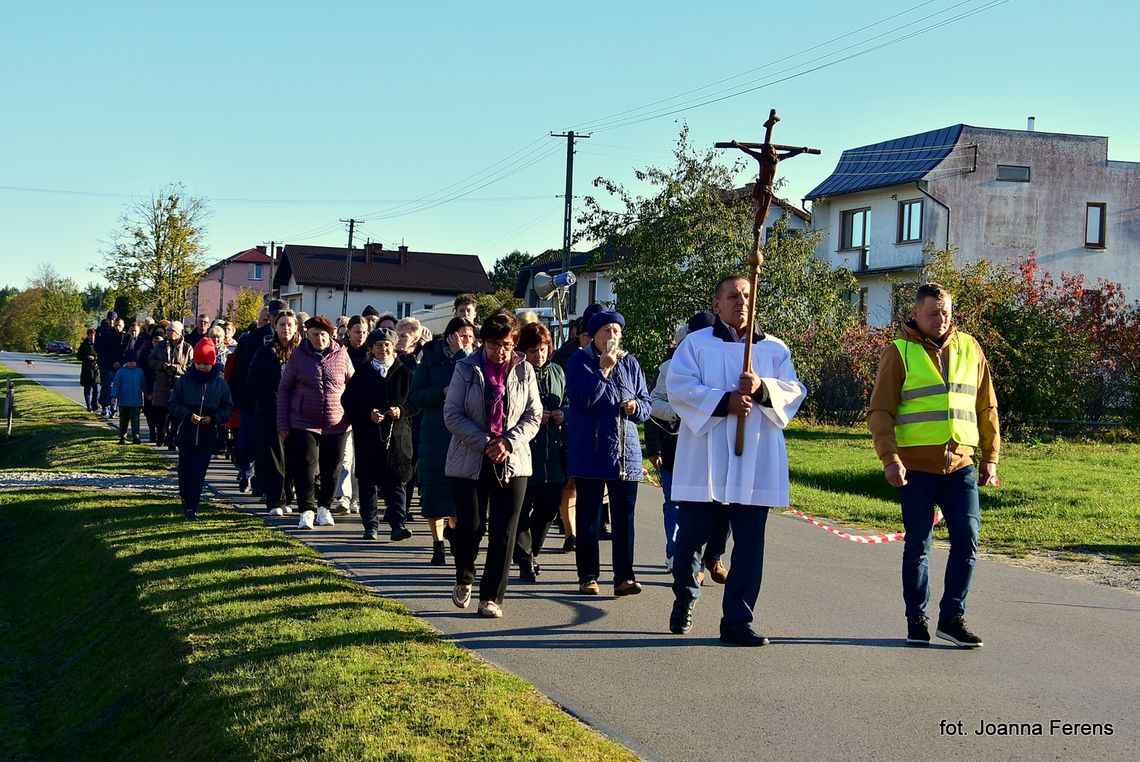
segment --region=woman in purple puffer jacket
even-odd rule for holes
[[[304,322],[305,337],[282,369],[277,401],[277,432],[284,439],[288,469],[293,479],[301,515],[298,527],[312,529],[316,525],[335,525],[330,510],[337,473],[343,457],[346,435],[351,423],[340,401],[346,385],[353,374],[353,365],[344,347],[333,341],[336,327],[326,318],[319,315]]]

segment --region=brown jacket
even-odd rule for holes
[[[943,445],[898,447],[895,435],[895,416],[900,400],[905,373],[903,362],[895,346],[891,343],[882,354],[867,416],[876,451],[884,466],[900,460],[907,470],[940,474],[949,473],[971,465],[974,448],[951,440]],[[979,344],[976,349],[979,357],[976,408],[982,461],[996,464],[999,460],[1000,432],[996,397],[986,357]],[[946,350],[925,337],[911,324],[907,324],[899,336],[922,346],[936,366],[942,370],[944,379],[948,363],[945,354]],[[943,343],[944,348],[956,331],[953,327]]]

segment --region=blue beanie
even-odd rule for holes
[[[615,311],[600,311],[589,318],[587,326],[587,334],[593,335],[604,326],[611,323],[616,323],[624,329],[626,322],[623,316],[619,313]]]
[[[124,352],[123,359],[124,363],[129,362],[137,362],[137,352],[133,349],[128,349]]]

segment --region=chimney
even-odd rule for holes
[[[367,264],[371,264],[380,257],[383,247],[382,243],[376,242],[370,242],[365,244],[365,261]]]
[[[408,246],[402,243],[398,247],[399,254],[400,264],[403,265],[407,264]]]
[[[1027,131],[1031,132],[1035,131],[1035,117],[1030,115],[1027,119]]]
[[[267,254],[267,246],[265,245],[259,245],[255,247],[257,251],[258,251],[263,254]]]

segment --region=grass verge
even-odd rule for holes
[[[1003,444],[1000,487],[982,487],[982,548],[1015,556],[1038,550],[1099,554],[1130,563],[1140,563],[1140,452],[1140,445],[1058,442],[1034,445]],[[866,429],[794,425],[787,432],[793,505],[806,513],[881,531],[900,531],[901,521],[896,491],[886,483]],[[946,538],[944,526],[938,527],[936,537]]]
[[[168,461],[148,446],[117,445],[117,432],[79,405],[27,378],[4,367],[0,367],[0,386],[12,377],[15,383],[15,408],[12,437],[6,440],[0,429],[0,470],[81,471],[118,474],[136,474],[163,471],[170,469]]]
[[[0,590],[0,734],[13,759],[56,758],[78,751],[84,758],[273,759],[633,759],[633,755],[566,715],[525,682],[488,665],[438,635],[401,605],[377,597],[329,567],[313,552],[255,519],[230,511],[206,511],[204,521],[188,525],[171,506],[143,497],[50,490],[0,493],[0,568],[6,583]]]

